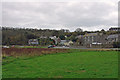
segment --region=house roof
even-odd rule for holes
[[[29,41],[33,41],[34,42],[39,40],[36,39],[29,39]]]
[[[68,40],[61,40],[61,42],[66,42]]]
[[[80,36],[76,36],[75,38],[80,38],[84,36],[82,35],[78,35]]]
[[[48,38],[53,39],[57,38],[55,37],[57,36],[51,36]]]
[[[119,35],[117,34],[112,34],[114,35],[110,35],[106,38],[108,39],[113,38],[118,38]]]

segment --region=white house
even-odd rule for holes
[[[29,45],[38,45],[39,43],[38,44],[38,39],[30,39],[28,42]]]

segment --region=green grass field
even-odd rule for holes
[[[3,70],[2,74],[3,78],[117,78],[118,76],[118,52],[116,51],[86,51],[76,50],[72,50],[68,53],[65,53],[51,54],[39,56],[25,57],[16,57],[18,58],[12,57],[7,57],[4,59],[3,60],[2,70]]]

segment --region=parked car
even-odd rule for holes
[[[52,48],[56,46],[54,45],[49,45],[48,48]]]

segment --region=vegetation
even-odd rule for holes
[[[55,33],[57,34],[53,33],[57,31],[55,30],[47,30],[35,29],[31,29],[25,28],[27,29],[21,28],[11,28],[3,27],[2,30],[2,38],[3,36],[2,40],[3,38],[2,43],[4,45],[28,45],[28,40],[31,39],[39,39],[39,43],[42,43],[39,45],[44,45],[52,43],[50,39],[44,39],[44,42],[41,38],[40,40],[40,36],[48,36],[46,37],[54,35],[56,36],[59,34]]]
[[[71,32],[67,31],[69,32],[64,32],[64,30],[55,30],[43,29],[45,30],[39,29],[23,28],[14,28],[6,27],[2,27],[2,45],[28,45],[28,40],[31,39],[38,39],[39,41],[39,45],[44,45],[42,46],[47,45],[54,44],[54,41],[50,39],[47,37],[53,36],[59,37],[61,40],[67,39],[65,40],[73,40],[71,41],[76,42],[79,40],[75,37],[79,35],[84,35],[85,33],[89,33],[98,32],[106,34],[115,34],[120,32],[108,31],[103,31],[105,30],[97,31],[92,31],[76,32]],[[46,39],[45,38],[43,39],[39,38],[42,36],[44,36],[48,38]]]
[[[114,48],[120,48],[120,42],[114,42],[113,45]]]
[[[22,56],[39,56],[45,54],[50,54],[62,52],[68,52],[68,50],[66,49],[55,49],[41,48],[3,48],[2,51],[3,58],[6,58],[6,56],[13,56],[17,57]]]
[[[117,78],[118,76],[118,52],[116,51],[104,50],[80,50],[72,49],[68,51],[70,52],[63,52],[65,51],[58,53],[60,54],[51,54],[39,56],[17,56],[19,57],[11,56],[7,56],[4,58],[3,59],[2,67],[3,73],[3,78]],[[46,50],[44,51],[48,51],[50,50]]]

